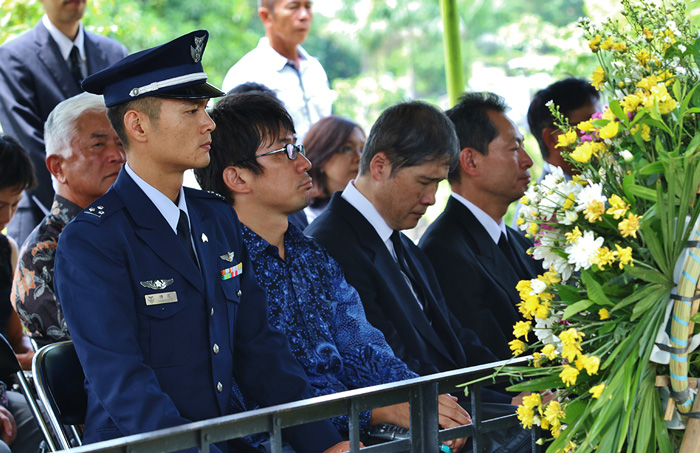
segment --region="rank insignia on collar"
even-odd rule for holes
[[[173,284],[174,280],[172,279],[158,279],[160,280],[141,281],[140,283],[143,287],[154,290],[162,290]]]
[[[233,251],[232,251],[220,256],[220,260],[221,259],[228,262],[232,262],[234,258],[235,255]]]
[[[191,55],[195,63],[197,63],[201,61],[202,56],[204,49],[205,36],[199,37],[194,36],[194,40],[195,46],[191,46]]]
[[[208,241],[208,236],[207,238],[206,234],[202,233],[201,238],[201,240],[203,243],[207,243]]]

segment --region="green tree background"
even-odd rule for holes
[[[320,60],[325,68],[337,97],[334,103],[334,113],[353,119],[368,131],[379,114],[387,107],[405,99],[422,99],[448,109],[440,4],[437,0],[316,0],[314,26],[304,47]],[[527,132],[524,113],[532,93],[557,79],[569,76],[589,78],[596,60],[589,50],[576,23],[580,17],[589,16],[594,22],[614,17],[620,9],[618,0],[458,0],[462,57],[467,89],[493,91],[503,95],[513,108],[512,115],[526,135],[526,145],[535,162],[532,172],[534,179],[538,176],[542,163],[535,140]],[[229,67],[256,45],[264,30],[257,16],[257,0],[209,0],[202,2],[179,0],[89,0],[84,23],[89,30],[108,35],[122,42],[132,52],[154,46],[196,29],[208,29],[210,37],[204,61],[211,83],[220,86]],[[0,43],[34,26],[44,12],[39,0],[0,0]],[[685,0],[691,17],[696,23],[700,22],[700,8],[695,0]],[[439,201],[427,214],[432,218],[443,209]],[[446,198],[449,189],[442,187],[441,198]]]

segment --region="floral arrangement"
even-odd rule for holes
[[[513,355],[529,353],[532,357],[527,367],[504,366],[499,372],[521,380],[510,389],[530,392],[516,412],[524,427],[539,426],[552,439],[548,451],[671,451],[681,443],[682,435],[668,429],[656,384],[657,375],[671,375],[675,401],[681,414],[691,410],[693,400],[687,389],[687,375],[697,370],[697,357],[686,348],[694,328],[692,314],[697,308],[695,294],[700,274],[700,245],[687,241],[700,239],[696,224],[700,210],[697,193],[700,182],[700,109],[698,31],[685,19],[685,4],[623,0],[622,20],[595,25],[584,19],[580,23],[599,62],[590,82],[607,95],[608,106],[589,120],[572,127],[554,105],[550,106],[560,128],[559,145],[580,172],[570,180],[557,170],[526,191],[516,223],[534,241],[533,258],[541,259],[548,273],[519,283],[521,321],[514,326]],[[669,364],[650,362],[660,329],[663,333],[670,305],[673,309]],[[545,390],[553,390],[555,397],[549,401],[542,396]]]

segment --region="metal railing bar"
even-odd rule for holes
[[[351,453],[358,453],[359,451],[360,434],[359,431],[359,406],[357,401],[351,400],[349,406],[349,439],[350,443]]]
[[[381,453],[390,453],[411,452],[411,443],[409,439],[400,439],[381,444],[370,446],[362,450],[362,452]]]
[[[207,433],[210,437],[210,443],[236,438],[259,432],[269,432],[271,416],[280,424],[271,426],[274,430],[348,414],[348,401],[355,401],[357,412],[382,406],[406,401],[406,395],[411,393],[411,387],[427,386],[437,413],[436,394],[445,392],[447,388],[454,389],[454,385],[492,374],[494,369],[503,365],[525,362],[529,359],[525,357],[516,359],[445,372],[404,381],[348,391],[231,415],[151,432],[111,440],[71,449],[72,453],[91,452],[153,452],[172,451],[200,446],[200,436]],[[480,392],[472,390],[472,409],[471,414],[475,424],[481,419]],[[368,451],[405,451],[396,446],[410,441],[403,440],[376,446],[390,448],[386,450],[372,448]],[[435,417],[434,428],[432,435],[437,442],[437,417]],[[441,440],[446,438],[452,430],[445,430],[445,434],[440,435]],[[488,428],[493,421],[483,423],[484,429]],[[436,443],[429,446],[431,453],[435,448]],[[472,387],[481,387],[482,383],[477,383]],[[477,428],[474,439],[480,435]],[[473,429],[467,427],[454,429]],[[490,381],[482,384],[489,385]]]
[[[272,453],[282,453],[282,423],[281,418],[274,414],[273,413],[272,420],[271,445],[272,449]]]

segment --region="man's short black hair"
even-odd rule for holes
[[[16,191],[30,190],[35,187],[37,183],[33,164],[28,154],[14,138],[2,135],[0,135],[0,190],[10,188],[18,190]]]
[[[491,92],[467,92],[461,96],[457,105],[445,112],[454,125],[459,142],[460,150],[469,147],[484,155],[488,155],[488,144],[498,136],[499,132],[489,116],[488,112],[506,113],[509,109],[503,97]],[[459,165],[452,170],[448,176],[450,182],[459,182]]]
[[[392,166],[392,175],[403,168],[421,165],[427,162],[443,160],[447,160],[451,168],[457,165],[459,157],[459,149],[453,125],[441,110],[429,104],[419,101],[411,101],[394,105],[383,112],[372,127],[361,156],[359,174],[369,173],[370,162],[379,151],[385,153]]]
[[[545,128],[554,126],[554,119],[547,105],[551,101],[558,106],[561,113],[566,117],[573,111],[591,103],[595,103],[599,98],[599,93],[587,80],[571,77],[552,84],[536,93],[533,98],[529,107],[527,118],[531,134],[536,138],[542,155],[545,160],[549,157],[546,145],[542,136],[542,132]]]
[[[251,93],[228,95],[221,99],[209,113],[217,128],[212,132],[212,140],[209,166],[195,170],[195,176],[201,188],[222,194],[230,204],[234,203],[233,197],[223,180],[223,171],[228,167],[233,165],[250,170],[254,175],[262,174],[263,168],[254,157],[261,146],[270,145],[288,131],[295,133],[293,121],[289,114],[281,103],[268,95]]]

